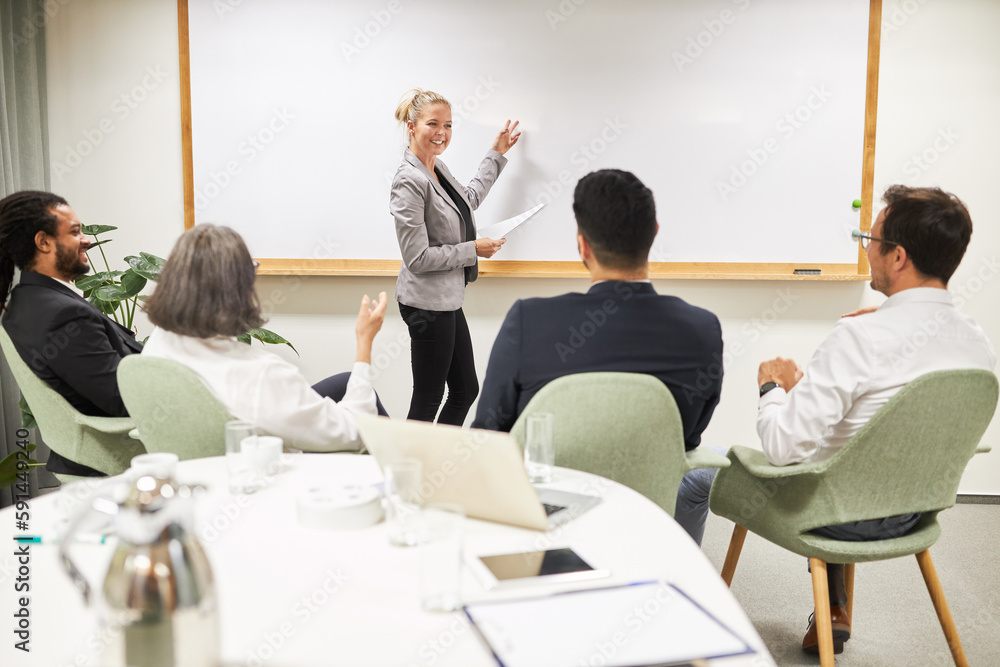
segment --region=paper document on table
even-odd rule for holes
[[[600,664],[607,667],[624,666],[686,664],[691,661],[755,653],[748,643],[709,614],[678,588],[664,582],[653,581],[607,588],[587,590],[529,599],[468,604],[463,609],[498,660],[504,667],[523,667],[541,665],[552,667]]]
[[[508,234],[531,218],[541,210],[546,205],[543,203],[517,216],[483,227],[477,228],[477,238],[489,238],[496,239],[505,238]]]

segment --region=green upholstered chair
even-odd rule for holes
[[[630,487],[653,501],[673,517],[679,484],[685,473],[694,468],[728,466],[729,462],[725,457],[709,450],[696,449],[686,454],[681,420],[673,395],[658,378],[639,373],[600,372],[568,375],[548,383],[532,398],[510,432],[524,446],[526,418],[533,413],[552,413],[554,417],[553,432],[556,465],[600,475]]]
[[[174,452],[181,460],[225,455],[224,426],[233,418],[227,409],[192,370],[175,361],[143,355],[131,355],[123,360],[118,369],[118,383],[123,400],[139,431],[139,435],[149,452]]]
[[[0,327],[0,345],[21,391],[31,408],[41,434],[48,446],[63,457],[109,475],[118,475],[128,468],[133,457],[146,452],[141,442],[128,436],[134,425],[130,418],[95,417],[82,414],[33,372],[20,356],[5,330]],[[78,476],[57,474],[57,478],[64,483],[80,479]]]
[[[826,563],[845,564],[849,616],[853,597],[854,564],[915,554],[956,664],[967,665],[964,654],[928,550],[941,534],[936,514],[954,504],[960,479],[995,411],[999,387],[994,374],[980,369],[933,372],[910,382],[831,458],[823,462],[772,467],[760,451],[736,446],[728,452],[732,465],[717,475],[710,494],[710,510],[737,523],[721,575],[727,584],[731,582],[747,530],[810,560],[822,666],[834,665]],[[923,513],[919,523],[904,536],[879,541],[849,542],[824,538],[809,532],[819,527],[917,512]]]

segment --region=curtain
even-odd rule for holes
[[[49,190],[49,162],[47,132],[47,108],[45,92],[45,47],[44,32],[46,16],[44,0],[0,0],[0,199],[17,190],[32,189]],[[16,449],[16,434],[21,425],[19,404],[20,392],[4,358],[0,364],[0,461]],[[30,495],[37,495],[40,489],[59,485],[53,476],[41,468],[34,468],[30,478]],[[36,428],[29,433],[29,441],[38,445],[32,458],[42,461],[47,460],[48,450],[41,441]],[[0,489],[0,507],[11,504],[13,494],[11,488]]]

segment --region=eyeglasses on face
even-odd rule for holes
[[[887,244],[896,246],[900,246],[903,244],[881,238],[875,237],[869,234],[860,234],[858,237],[861,243],[861,247],[867,251],[872,241],[876,241]]]

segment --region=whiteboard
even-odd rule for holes
[[[452,142],[442,159],[460,181],[469,180],[505,119],[519,119],[524,135],[508,155],[510,162],[477,215],[479,225],[491,224],[543,202],[549,206],[510,236],[497,260],[577,260],[571,191],[580,177],[599,168],[619,168],[634,172],[655,193],[660,228],[650,259],[655,262],[857,263],[858,245],[849,232],[859,226],[859,213],[850,203],[861,195],[869,0],[806,2],[787,0],[512,0],[498,4],[450,0],[286,0],[282,2],[188,0],[195,222],[227,223],[242,233],[256,257],[314,259],[400,259],[389,207],[389,186],[407,142],[392,115],[402,93],[413,86],[431,89],[451,99],[455,124]]]

